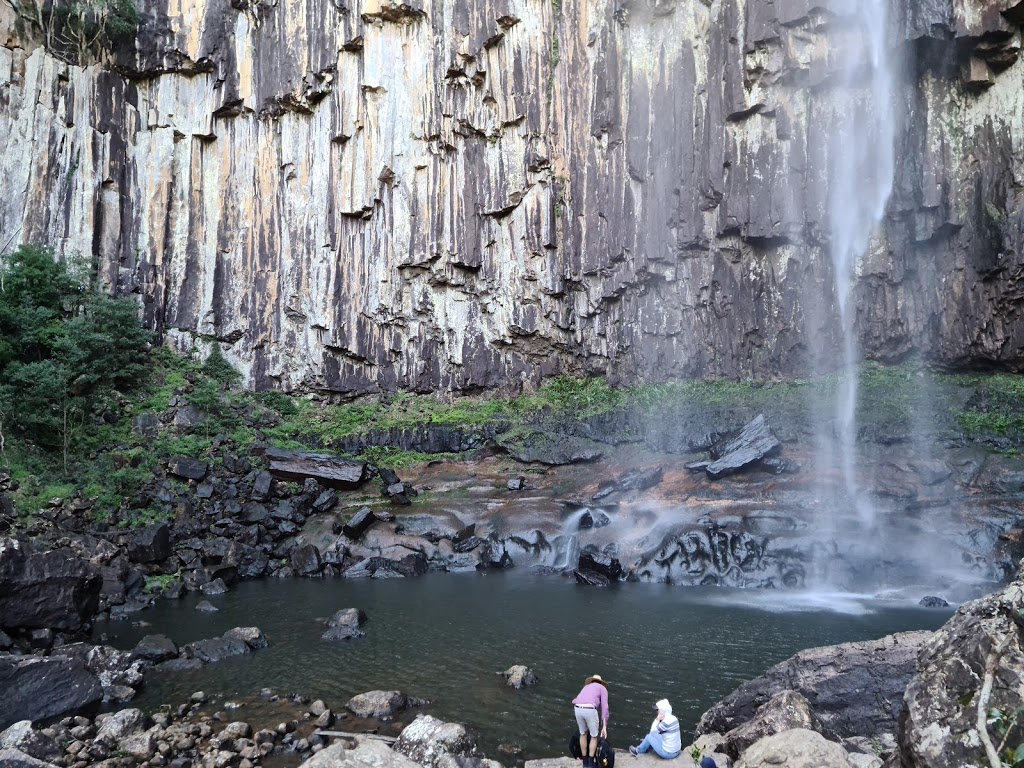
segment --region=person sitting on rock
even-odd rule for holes
[[[593,675],[585,679],[584,686],[572,702],[580,736],[580,747],[583,758],[583,768],[596,768],[596,757],[598,745],[598,736],[603,739],[607,739],[607,724],[609,716],[608,698],[605,681],[598,675]]]
[[[650,731],[641,743],[637,746],[630,746],[629,751],[634,756],[652,750],[661,757],[667,759],[673,759],[679,755],[681,751],[680,727],[678,719],[672,714],[672,707],[667,699],[662,699],[655,704],[658,713],[651,726]]]

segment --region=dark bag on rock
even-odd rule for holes
[[[581,760],[583,756],[580,747],[580,735],[576,729],[574,729],[569,740],[569,755],[575,759]]]
[[[607,739],[603,738],[599,738],[596,758],[597,768],[614,768],[615,756],[614,750],[610,745]],[[583,756],[580,747],[580,734],[574,729],[569,741],[569,755],[575,759],[581,760]]]

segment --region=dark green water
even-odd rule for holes
[[[128,649],[145,634],[162,633],[181,643],[218,635],[234,626],[259,626],[272,645],[254,654],[211,665],[195,672],[153,675],[143,693],[130,705],[154,712],[162,704],[178,705],[196,690],[227,697],[248,698],[264,687],[321,698],[336,711],[354,694],[376,689],[396,689],[433,702],[424,710],[443,719],[461,721],[477,731],[485,754],[502,760],[498,744],[520,744],[526,759],[562,754],[573,723],[570,701],[588,674],[599,673],[610,683],[611,723],[608,736],[616,748],[636,742],[648,728],[656,699],[669,697],[686,733],[693,730],[702,712],[737,686],[799,650],[819,645],[873,638],[908,629],[936,629],[951,613],[890,604],[847,596],[682,588],[663,585],[623,584],[611,589],[586,588],[556,576],[494,572],[483,575],[430,575],[417,579],[369,580],[267,580],[241,584],[228,594],[209,599],[221,610],[211,614],[195,612],[196,596],[164,604],[136,616],[150,626],[122,622],[97,626],[116,647]],[[319,640],[324,628],[317,620],[345,607],[362,608],[369,617],[364,638],[331,644]],[[518,663],[533,667],[541,683],[520,692],[507,688],[496,673]],[[243,707],[236,719],[256,719]]]

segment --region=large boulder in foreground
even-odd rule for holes
[[[772,698],[758,710],[754,718],[725,734],[723,742],[726,753],[734,760],[749,747],[764,738],[787,730],[798,729],[810,730],[820,732],[821,727],[808,702],[801,694],[791,691],[783,691]]]
[[[394,751],[407,756],[419,764],[431,768],[441,768],[445,757],[449,755],[454,756],[469,757],[475,755],[477,747],[476,739],[463,725],[456,723],[448,723],[428,715],[420,715],[403,730],[393,747]]]
[[[764,675],[746,683],[706,712],[701,719],[695,734],[725,733],[753,719],[758,709],[775,695],[785,690],[795,691],[805,697],[826,730],[840,737],[869,736],[896,732],[903,705],[903,693],[914,672],[917,654],[933,633],[928,631],[898,633],[873,641],[862,641],[804,650],[768,670]]]
[[[0,714],[0,727],[5,729],[13,723],[23,720],[39,721],[55,717],[97,704],[102,701],[104,693],[98,678],[88,671],[81,660],[71,657],[24,657],[0,654]]]
[[[20,750],[5,748],[0,750],[0,765],[4,768],[58,768],[54,764],[34,758]]]
[[[94,616],[98,609],[103,580],[101,573],[94,566],[65,551],[30,552],[27,546],[14,538],[0,538],[0,628],[50,629],[77,632]]]
[[[342,739],[336,741],[301,764],[300,768],[366,768],[371,765],[375,768],[422,768],[421,765],[394,751],[382,741],[369,738],[357,738],[352,740]]]
[[[901,722],[899,744],[904,766],[908,768],[951,768],[989,764],[983,745],[985,734],[996,748],[1002,739],[997,734],[997,712],[1009,713],[1009,717],[1024,704],[1024,650],[1021,637],[1024,606],[1024,581],[1019,574],[1018,579],[998,592],[962,605],[950,620],[925,643],[917,657],[916,672],[906,688],[904,717]],[[1024,742],[1024,731],[1019,719],[1005,743],[1015,747]]]
[[[734,768],[778,768],[783,765],[787,768],[853,768],[846,751],[838,744],[828,741],[820,734],[814,731],[803,729],[792,729],[762,739],[745,751]]]

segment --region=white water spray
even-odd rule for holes
[[[843,368],[835,404],[839,459],[846,496],[853,502],[862,523],[869,526],[873,521],[874,513],[869,499],[859,491],[855,475],[857,381],[857,368],[860,358],[856,335],[856,308],[853,299],[854,280],[859,262],[866,254],[872,237],[884,215],[892,187],[894,168],[895,118],[893,100],[895,76],[888,41],[888,0],[861,0],[852,11],[849,22],[857,34],[843,52],[838,79],[839,91],[847,101],[847,114],[838,121],[832,136],[829,220],[831,233],[830,253],[833,265],[837,306],[842,335]]]

